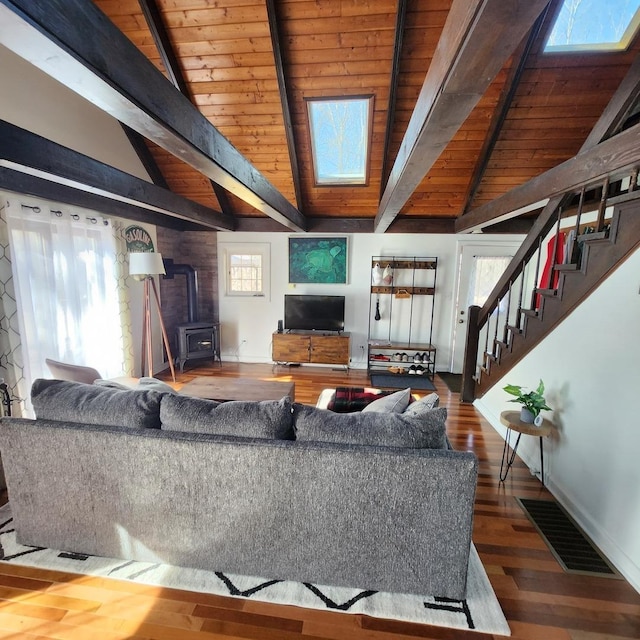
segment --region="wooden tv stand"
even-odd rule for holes
[[[280,333],[274,332],[272,339],[272,361],[301,364],[303,363],[349,365],[350,345],[350,335],[347,333],[312,332]]]

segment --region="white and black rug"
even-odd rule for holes
[[[291,604],[303,607],[328,610],[449,627],[473,630],[490,634],[510,635],[510,630],[475,548],[472,546],[469,566],[467,599],[462,601],[403,594],[396,594],[285,581],[272,580],[156,564],[62,552],[51,549],[23,546],[16,543],[10,504],[0,507],[0,560],[11,563],[81,574],[103,576],[177,589],[246,598],[280,604]]]

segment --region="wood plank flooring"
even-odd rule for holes
[[[121,581],[25,568],[0,562],[0,639],[63,640],[94,639],[105,640],[230,640],[241,639],[272,640],[398,640],[420,638],[439,640],[488,640],[495,637],[484,634],[328,612],[251,602],[216,596],[132,584]],[[475,451],[481,463],[475,510],[474,541],[510,625],[514,640],[612,640],[640,638],[640,595],[624,581],[565,574],[517,504],[514,497],[549,497],[547,492],[518,459],[504,485],[497,482],[503,441],[471,405],[461,405],[436,375],[435,382],[441,401],[449,409],[448,434],[455,448]],[[176,388],[199,375],[235,376],[296,381],[296,401],[314,404],[322,388],[340,386],[369,386],[365,372],[314,367],[294,368],[226,363],[220,366],[191,368],[179,376]]]

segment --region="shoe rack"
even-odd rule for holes
[[[386,372],[407,378],[407,386],[414,376],[424,375],[434,378],[437,348],[432,344],[437,267],[437,257],[419,257],[373,256],[371,260],[371,285],[368,342],[368,372]]]

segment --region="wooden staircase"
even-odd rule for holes
[[[579,203],[577,209],[568,211],[575,220],[575,239],[567,252],[568,258],[560,264],[552,264],[550,277],[543,287],[537,286],[545,239],[550,246],[558,236],[562,221],[567,219],[567,211],[562,208],[576,198],[576,194],[568,194],[558,201],[560,206],[553,206],[547,220],[542,220],[535,226],[483,307],[470,307],[461,402],[470,402],[481,396],[495,384],[520,360],[542,340],[619,266],[640,244],[640,191],[637,187],[637,172],[633,173],[625,193],[620,193],[621,180],[614,183],[608,178],[600,188],[600,199],[596,211],[597,219],[586,225],[581,222],[588,188],[584,187],[578,195]],[[556,256],[556,244],[551,255]]]

